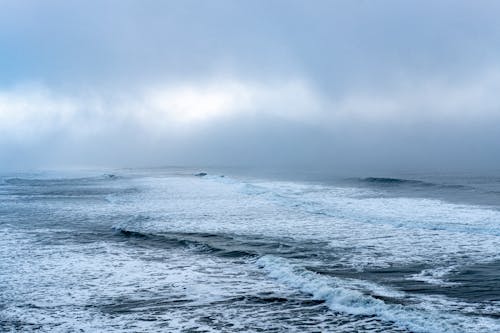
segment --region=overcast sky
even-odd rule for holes
[[[180,1],[120,0],[50,1],[0,0],[0,169],[56,168],[82,166],[125,167],[175,165],[230,165],[363,171],[492,170],[500,167],[500,1],[361,1],[272,1]]]

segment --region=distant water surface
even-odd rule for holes
[[[325,174],[266,175],[230,170],[201,170],[171,168],[167,169],[74,172],[70,173],[53,172],[5,174],[0,176],[0,331],[11,332],[364,332],[500,332],[500,176],[454,175],[399,175],[395,176],[331,177]],[[208,171],[208,176],[196,177],[198,171]]]

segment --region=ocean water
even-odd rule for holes
[[[210,172],[204,177],[195,177],[196,169],[158,169],[79,172],[47,172],[27,174],[7,174],[0,176],[0,332],[437,332],[500,332],[500,177],[479,177],[464,175],[411,175],[406,178],[333,178],[322,176],[305,179],[298,177],[254,177]]]

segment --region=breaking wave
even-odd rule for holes
[[[366,294],[355,288],[355,282],[333,277],[327,277],[319,275],[292,264],[285,259],[271,256],[266,256],[258,259],[257,264],[265,270],[269,276],[289,286],[311,295],[315,299],[324,300],[332,310],[353,315],[376,316],[382,320],[390,322],[414,332],[452,333],[467,332],[496,332],[500,330],[500,323],[491,318],[465,316],[437,308],[429,303],[418,304],[420,303],[409,304],[412,300],[398,299],[399,302],[387,303],[380,299],[376,298],[372,295]]]

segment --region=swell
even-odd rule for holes
[[[368,177],[366,178],[361,178],[360,181],[363,182],[371,183],[384,184],[414,184],[432,186],[436,184],[415,180],[407,179],[396,178],[374,177]]]
[[[317,256],[318,249],[327,244],[297,244],[293,242],[286,242],[282,240],[258,238],[255,237],[249,238],[224,234],[218,234],[198,232],[187,233],[175,232],[149,233],[118,227],[114,228],[118,235],[132,241],[139,246],[172,247],[184,247],[211,254],[223,257],[237,258],[248,257],[257,257],[268,254],[272,254],[290,258],[313,258]]]
[[[140,241],[140,246],[171,247],[184,247],[196,250],[202,252],[206,252],[223,257],[229,257],[233,258],[244,257],[251,257],[257,255],[251,251],[246,251],[229,245],[232,241],[231,237],[207,233],[161,233],[157,234],[126,230],[127,229],[117,229],[118,233],[129,239]],[[222,245],[227,242],[227,246]]]
[[[20,186],[40,186],[63,185],[71,185],[86,184],[96,182],[117,180],[123,178],[114,174],[106,174],[102,175],[89,177],[65,178],[25,178],[19,177],[7,178],[2,181],[6,184]]]
[[[360,178],[354,179],[358,182],[363,184],[370,185],[390,187],[413,187],[442,189],[457,190],[471,190],[475,187],[458,184],[443,184],[425,181],[420,180],[399,178],[383,177],[367,177],[365,178]]]
[[[111,183],[122,177],[111,174],[106,174],[101,176],[80,178],[54,178],[50,179],[30,178],[9,178],[4,180],[5,187],[4,194],[10,194],[25,198],[41,200],[48,199],[71,198],[83,198],[93,196],[124,195],[138,193],[139,188],[122,184],[117,185]]]

